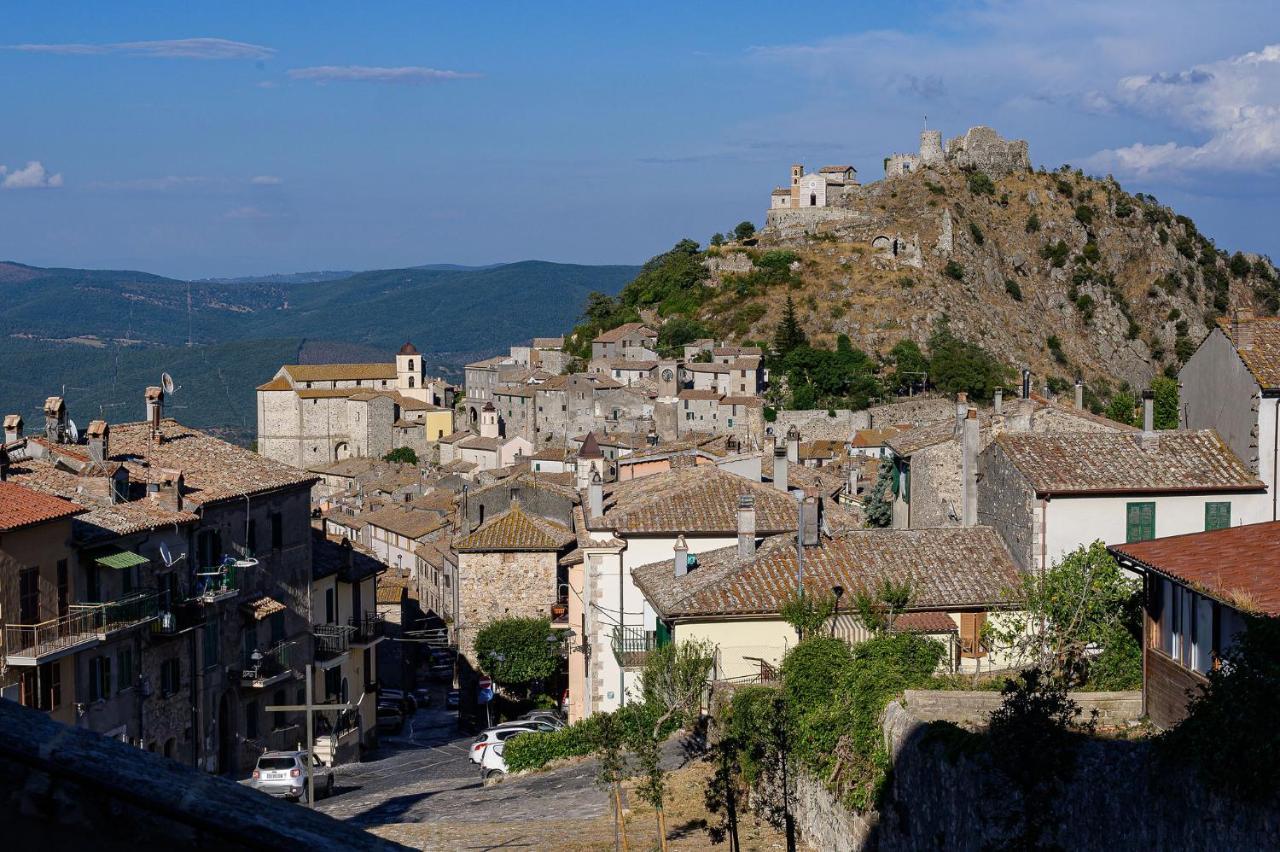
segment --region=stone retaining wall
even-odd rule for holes
[[[1001,704],[1002,696],[996,691],[966,691],[906,690],[903,702],[914,717],[922,721],[947,721],[962,725],[979,726],[985,725],[991,712]],[[1073,692],[1070,697],[1080,706],[1084,718],[1088,718],[1093,711],[1097,711],[1097,723],[1104,727],[1119,727],[1142,716],[1142,691],[1122,691],[1117,692]]]

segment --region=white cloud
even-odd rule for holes
[[[218,38],[190,38],[186,39],[142,41],[99,44],[70,43],[48,44],[24,44],[6,45],[6,49],[26,52],[68,55],[97,55],[121,53],[129,55],[162,58],[182,58],[208,60],[237,59],[270,59],[276,50],[264,46]]]
[[[316,66],[312,67],[290,69],[287,73],[291,79],[308,80],[320,83],[340,81],[347,82],[402,83],[418,84],[477,78],[480,74],[415,66],[387,67],[359,66]]]
[[[89,188],[94,189],[121,190],[166,191],[186,187],[206,185],[218,182],[218,179],[204,176],[190,176],[169,175],[158,177],[147,177],[131,179],[107,181],[95,181],[89,184]]]
[[[1111,98],[1118,108],[1166,121],[1202,137],[1200,144],[1181,144],[1171,141],[1155,144],[1141,143],[1100,151],[1091,162],[1123,173],[1140,174],[1210,171],[1257,172],[1280,168],[1280,43],[1256,51],[1176,72],[1123,77]]]
[[[223,218],[230,220],[257,220],[271,218],[270,214],[256,207],[250,206],[241,206],[229,210],[224,214]]]
[[[61,173],[48,173],[40,161],[29,161],[25,167],[10,172],[6,167],[0,166],[0,175],[3,179],[0,183],[0,187],[8,189],[55,188],[63,186],[63,177]]]
[[[283,184],[283,179],[279,177],[271,175],[256,175],[249,180],[251,184],[263,186],[271,186]]]

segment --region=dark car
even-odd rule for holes
[[[460,689],[450,689],[446,694],[445,708],[450,709],[456,709],[459,707],[460,699]]]
[[[386,733],[397,733],[402,730],[404,723],[404,715],[395,704],[379,704],[376,711],[376,724],[379,731]]]
[[[424,708],[429,706],[431,702],[431,693],[429,688],[421,687],[413,690],[412,694],[419,708]]]

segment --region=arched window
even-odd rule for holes
[[[816,198],[816,193],[810,193],[810,206],[816,206],[817,196]]]
[[[408,384],[409,388],[415,388],[415,378],[412,374],[408,378]]]
[[[408,364],[408,370],[413,372],[414,368],[414,361],[413,359],[409,359]]]

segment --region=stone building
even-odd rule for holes
[[[519,617],[548,617],[563,625],[568,603],[560,591],[568,574],[558,561],[573,548],[577,538],[569,527],[525,509],[518,498],[512,500],[507,510],[486,520],[470,533],[455,540],[453,547],[457,554],[458,616],[455,627],[459,651],[477,670],[485,668],[485,661],[475,659],[475,639],[479,631],[494,620]]]
[[[898,177],[926,167],[939,168],[950,166],[960,169],[972,169],[982,171],[994,178],[1031,170],[1026,140],[1006,140],[990,127],[976,126],[966,131],[964,135],[952,138],[943,150],[941,131],[924,129],[921,134],[918,153],[892,154],[884,159],[885,178]]]
[[[771,209],[796,209],[804,207],[818,207],[835,206],[847,191],[855,190],[858,186],[855,167],[848,165],[834,165],[821,167],[817,172],[805,173],[803,164],[792,164],[789,187],[774,189],[771,195]]]
[[[641,323],[628,323],[603,332],[592,340],[592,361],[616,359],[653,360],[658,358],[657,349],[658,333]]]
[[[298,717],[267,714],[263,708],[277,698],[295,699],[303,665],[312,659],[310,600],[311,545],[310,490],[317,478],[162,417],[163,394],[158,388],[147,391],[148,421],[112,425],[95,421],[87,431],[88,443],[73,443],[64,423],[65,405],[51,405],[45,434],[7,442],[5,477],[11,482],[71,501],[85,509],[71,523],[72,558],[66,560],[67,582],[59,595],[58,635],[75,637],[74,672],[68,672],[77,700],[75,724],[215,772],[239,771],[265,747],[283,747],[297,742]],[[5,650],[8,661],[23,657],[17,648]]]
[[[425,446],[443,427],[437,413],[451,403],[449,388],[440,380],[424,380],[421,356],[411,343],[405,343],[391,364],[366,364],[284,365],[270,381],[257,387],[257,450],[263,456],[300,468],[351,457],[381,457],[397,446]]]

